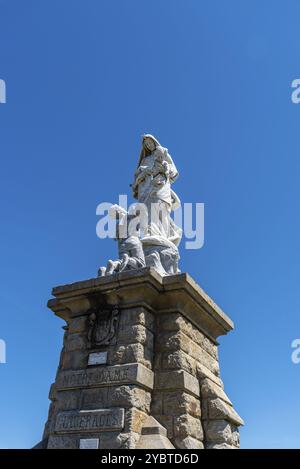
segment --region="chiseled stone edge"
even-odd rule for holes
[[[145,281],[145,277],[150,275],[157,282],[162,285],[162,278],[156,271],[153,267],[145,267],[143,268],[137,269],[115,274],[108,276],[92,278],[87,280],[79,281],[69,284],[57,286],[52,289],[52,294],[55,296],[59,296],[68,293],[74,292],[79,290],[83,290],[100,287],[105,287],[108,283],[110,287],[114,285],[118,287],[124,283],[128,280],[137,283],[142,283]]]
[[[188,273],[181,273],[176,275],[170,276],[164,276],[163,281],[164,291],[173,290],[183,288],[192,296],[197,303],[199,302],[209,315],[210,315],[229,331],[234,328],[234,323],[229,317],[212,299],[197,283]]]
[[[155,373],[155,386],[156,390],[183,390],[199,398],[200,392],[199,384],[199,380],[185,370],[175,370],[173,371],[159,371]]]
[[[55,384],[55,388],[60,391],[73,389],[88,388],[95,388],[99,387],[120,385],[127,384],[136,384],[148,390],[152,390],[154,383],[154,373],[146,367],[140,363],[134,363],[128,364],[96,367],[83,370],[72,370],[60,371]],[[63,378],[74,375],[80,376],[81,375],[94,375],[98,373],[107,373],[117,371],[124,371],[128,368],[128,374],[127,378],[122,380],[102,381],[101,380],[97,381],[77,384],[63,385]]]
[[[141,429],[141,435],[135,449],[174,449],[173,445],[167,436],[167,429],[160,424],[153,416],[148,416],[143,425]]]

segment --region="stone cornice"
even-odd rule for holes
[[[142,269],[129,271],[104,277],[100,277],[56,287],[53,290],[54,299],[49,300],[48,305],[57,315],[68,321],[68,317],[85,314],[95,303],[117,305],[121,309],[132,307],[142,304],[148,305],[152,309],[162,314],[171,311],[183,311],[186,317],[209,336],[215,340],[218,336],[226,334],[235,327],[232,321],[188,274],[184,273],[162,277],[152,268],[147,267]]]

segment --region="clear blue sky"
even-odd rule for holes
[[[220,339],[220,362],[226,390],[246,424],[241,433],[241,447],[300,447],[299,406],[300,366],[291,362],[291,340],[300,337],[299,236],[300,105],[292,104],[290,97],[292,80],[300,77],[299,25],[300,1],[232,0],[104,0],[0,0],[0,77],[7,83],[7,103],[0,106],[0,206],[1,312],[0,337],[7,342],[7,364],[0,364],[0,447],[28,448],[40,441],[48,409],[48,389],[54,378],[61,347],[63,322],[45,307],[53,286],[95,276],[99,266],[117,254],[115,242],[96,238],[96,205],[103,201],[117,202],[119,193],[128,193],[140,146],[140,134],[151,132],[168,148],[181,173],[174,188],[184,202],[205,202],[205,246],[197,251],[181,251],[181,270],[189,272],[235,322],[235,331]]]

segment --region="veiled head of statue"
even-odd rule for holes
[[[160,143],[158,141],[153,135],[149,134],[145,134],[142,138],[142,145],[144,149],[147,152],[153,152],[156,148],[156,147],[160,146]]]

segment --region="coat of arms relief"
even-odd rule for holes
[[[92,311],[88,317],[87,335],[89,346],[89,348],[96,348],[115,344],[116,340],[116,336],[119,316],[119,311],[117,307],[114,307],[110,309],[96,308]]]

